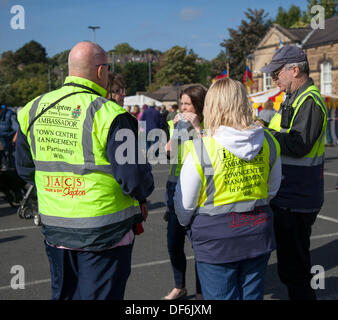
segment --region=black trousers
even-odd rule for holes
[[[270,205],[274,212],[274,226],[277,249],[277,258],[278,272],[281,282],[285,284],[288,290],[289,300],[316,300],[315,290],[311,289],[311,280],[313,276],[311,272],[310,243],[311,228],[316,219],[318,212],[307,213],[299,212],[292,212]]]
[[[45,243],[46,251],[49,260],[50,266],[52,285],[52,300],[123,300],[126,285],[131,269],[131,259],[133,244],[118,247],[100,252],[80,251],[70,250],[53,247]]]

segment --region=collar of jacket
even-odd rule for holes
[[[299,95],[303,93],[308,87],[314,84],[312,78],[308,78],[306,82],[304,84],[291,94],[286,96],[286,101],[288,101],[288,104],[291,105]]]
[[[64,83],[75,83],[83,85],[88,87],[94,90],[99,93],[102,97],[106,97],[107,92],[108,91],[97,84],[87,79],[81,77],[71,76],[67,76]]]

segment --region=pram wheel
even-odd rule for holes
[[[33,218],[33,210],[29,207],[21,207],[23,206],[19,207],[18,211],[17,212],[18,216],[22,219],[29,219]]]

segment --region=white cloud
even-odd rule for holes
[[[188,7],[184,7],[186,8],[182,8],[179,14],[179,15],[181,19],[186,21],[191,20],[193,20],[198,17],[202,16],[202,9],[198,8]]]

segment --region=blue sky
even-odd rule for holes
[[[200,56],[209,60],[215,58],[222,48],[219,44],[228,37],[228,28],[237,28],[245,17],[244,13],[248,8],[257,9],[263,8],[270,18],[275,18],[279,5],[288,10],[293,3],[299,6],[302,10],[306,10],[307,4],[306,0],[182,0],[37,0],[0,0],[0,53],[9,50],[15,51],[29,41],[34,40],[42,44],[50,57],[66,49],[71,49],[73,45],[82,40],[92,40],[92,33],[87,26],[101,26],[96,32],[96,41],[106,50],[113,49],[116,44],[127,42],[135,49],[142,50],[149,48],[165,51],[176,45],[192,49]],[[12,30],[11,25],[11,19],[15,16],[10,12],[13,5],[22,5],[25,11],[25,29]]]

